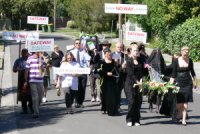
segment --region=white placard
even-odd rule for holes
[[[5,40],[18,40],[22,41],[31,40],[38,40],[39,38],[39,33],[37,32],[19,32],[9,31],[5,31],[7,32],[3,32],[2,35],[2,39]]]
[[[74,45],[67,45],[66,48],[67,51],[74,49]]]
[[[38,40],[27,40],[26,45],[28,49],[29,52],[37,52],[46,51],[44,52],[50,51],[54,51],[54,39],[40,39]]]
[[[49,20],[49,18],[48,17],[36,16],[28,16],[27,19],[27,23],[30,24],[48,24]]]
[[[55,75],[56,74],[60,75],[65,74],[90,74],[90,68],[54,68]]]
[[[112,55],[112,59],[120,59],[121,58],[121,54],[119,53],[113,53]]]
[[[147,13],[147,5],[131,4],[119,4],[105,3],[105,13],[109,13],[124,14],[137,14],[146,15]]]
[[[126,40],[130,40],[133,41],[146,43],[147,37],[147,33],[146,32],[134,31],[126,31],[126,37],[125,35],[126,39]]]

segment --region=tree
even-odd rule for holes
[[[19,24],[19,20],[20,22],[23,17],[26,21],[26,17],[29,16],[53,16],[53,10],[52,12],[53,6],[52,0],[17,0],[0,0],[0,11],[3,15],[5,17],[11,19],[12,23],[12,27],[14,27],[14,29],[17,29]]]
[[[114,15],[109,14],[109,15],[104,13],[104,4],[105,2],[109,3],[117,1],[115,0],[99,0],[98,2],[95,0],[73,0],[73,1],[70,6],[69,14],[70,14],[72,18],[80,29],[82,31],[93,34],[97,32],[100,32],[109,28],[109,24],[114,17]]]
[[[190,57],[195,61],[196,61],[200,60],[200,33],[200,18],[195,18],[193,19],[189,19],[184,23],[182,25],[178,25],[175,30],[171,31],[169,35],[168,37],[167,35],[167,39],[164,46],[164,50],[170,52],[170,53],[174,53],[179,52],[181,47],[184,46],[189,46],[190,50]]]
[[[147,32],[153,32],[155,36],[159,36],[160,38],[165,40],[167,35],[168,35],[171,30],[175,29],[176,26],[183,23],[189,18],[194,18],[200,16],[200,1],[198,0],[134,0],[134,2],[143,3],[143,4],[147,4],[148,8],[148,15],[146,16],[137,16],[135,17],[129,16],[131,19],[136,21],[140,23],[145,27],[143,28],[147,28]]]

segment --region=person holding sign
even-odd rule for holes
[[[28,112],[27,103],[28,105],[28,106],[31,112],[33,112],[32,103],[30,92],[28,89],[29,89],[29,86],[26,87],[28,88],[23,88],[23,85],[25,81],[24,77],[25,73],[25,70],[26,62],[28,58],[28,50],[26,49],[22,49],[21,53],[22,57],[18,58],[14,63],[13,68],[13,72],[16,73],[18,72],[18,81],[17,96],[18,96],[17,99],[21,101],[22,109],[21,115],[22,114],[27,114]]]
[[[24,88],[25,87],[27,87],[29,82],[30,86],[32,100],[34,113],[33,114],[33,118],[38,118],[39,116],[39,106],[42,101],[43,94],[44,92],[43,77],[43,73],[46,67],[46,65],[43,59],[42,58],[42,53],[40,52],[33,52],[33,56],[32,54],[28,59],[26,63],[25,78]],[[28,80],[29,77],[29,81]]]
[[[65,94],[65,102],[67,109],[66,113],[73,114],[74,112],[72,108],[72,105],[76,96],[78,89],[78,76],[80,75],[74,74],[69,74],[61,73],[63,74],[59,74],[58,81],[56,87],[57,88],[63,87],[62,88]],[[80,68],[80,65],[76,62],[74,57],[72,53],[70,52],[69,52],[65,55],[64,60],[61,64],[60,69],[69,68]]]

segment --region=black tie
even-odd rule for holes
[[[79,49],[77,52],[77,62],[80,63],[80,58]]]

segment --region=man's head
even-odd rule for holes
[[[102,50],[104,51],[105,49],[109,48],[111,44],[106,40],[105,40],[99,44],[102,46]]]
[[[119,42],[117,43],[116,44],[116,51],[118,52],[122,52],[123,50],[123,44]]]
[[[74,46],[75,48],[80,49],[81,46],[80,39],[75,39]]]
[[[54,45],[54,51],[59,52],[60,49],[58,45]]]
[[[24,48],[23,50],[22,48],[21,54],[23,58],[27,58],[28,56],[28,50]]]

